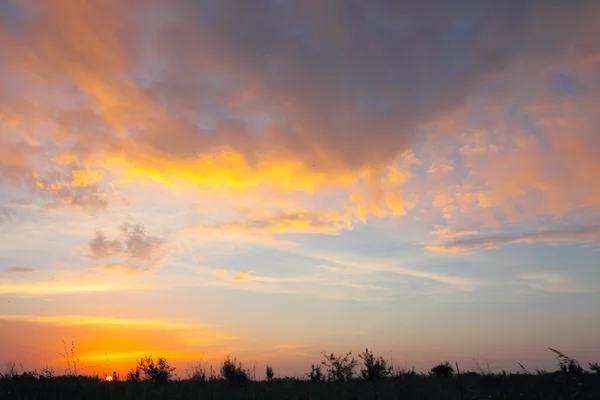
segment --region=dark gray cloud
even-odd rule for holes
[[[334,175],[384,165],[411,145],[419,126],[462,108],[475,88],[518,62],[534,61],[541,68],[554,60],[577,59],[600,50],[599,3],[593,0],[422,0],[351,0],[307,1],[178,0],[170,2],[110,1],[73,3],[63,10],[34,2],[14,20],[15,29],[0,26],[0,42],[5,56],[0,61],[0,73],[12,78],[0,80],[0,101],[20,123],[53,120],[58,126],[56,138],[65,149],[81,159],[106,152],[140,168],[157,161],[193,164],[199,157],[234,149],[250,164],[281,159],[298,161],[312,172]],[[18,144],[28,152],[1,152],[0,173],[37,184],[31,158],[38,157],[41,166],[57,149],[47,150],[44,144],[9,143],[13,150]],[[54,193],[59,204],[71,204],[86,209],[104,209],[109,199],[94,185],[77,188],[65,184]],[[22,101],[30,87],[51,87],[38,102]],[[32,84],[25,76],[38,76],[45,85]],[[15,86],[12,74],[24,81]],[[74,18],[82,23],[67,23]]]
[[[168,66],[149,92],[187,127],[194,125],[197,112],[211,114],[211,127],[203,129],[179,129],[172,135],[142,135],[147,142],[165,152],[191,154],[224,144],[240,149],[251,159],[269,147],[292,153],[324,171],[340,165],[351,169],[387,162],[410,144],[417,126],[463,106],[469,93],[475,86],[520,58],[544,59],[561,55],[587,30],[598,8],[592,1],[579,1],[576,5],[563,1],[400,1],[279,1],[261,0],[252,2],[208,0],[184,2],[188,6],[160,31],[159,49]],[[252,134],[252,121],[233,117],[225,102],[245,87],[254,93],[250,105],[269,114],[271,126],[267,134]],[[581,52],[597,50],[599,45],[589,48],[582,45]]]

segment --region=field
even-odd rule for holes
[[[586,370],[575,360],[554,349],[549,349],[557,355],[558,367],[556,372],[537,370],[533,373],[521,366],[519,373],[492,373],[489,368],[460,372],[458,364],[439,363],[426,374],[391,367],[383,357],[377,357],[367,349],[355,358],[349,353],[342,355],[322,353],[324,360],[301,378],[275,378],[273,369],[268,365],[265,370],[266,380],[258,380],[234,358],[224,359],[218,372],[199,363],[186,370],[186,379],[179,379],[166,359],[147,356],[137,360],[137,365],[122,378],[114,374],[93,377],[80,375],[77,368],[78,360],[72,351],[70,356],[65,347],[66,375],[56,376],[46,369],[42,373],[22,371],[18,373],[13,364],[8,373],[0,374],[0,399],[57,399],[120,399],[124,400],[179,399],[269,400],[302,399],[312,400],[327,399],[353,400],[432,399],[462,400],[491,399],[503,400],[512,399],[562,400],[571,399],[600,399],[600,364],[591,362]]]
[[[95,378],[77,377],[61,377],[46,379],[27,377],[0,380],[0,399],[124,399],[240,399],[270,399],[274,400],[293,399],[370,399],[374,400],[403,399],[535,399],[543,400],[557,399],[600,399],[600,376],[588,374],[576,377],[560,373],[543,375],[468,375],[445,378],[420,375],[402,378],[388,378],[375,381],[368,381],[357,379],[345,382],[314,382],[291,379],[253,382],[249,381],[243,385],[232,385],[224,380],[200,382],[189,380],[172,381],[165,383],[122,381],[108,383]]]

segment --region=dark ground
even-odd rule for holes
[[[269,382],[248,382],[244,387],[231,387],[224,381],[212,381],[201,383],[188,380],[170,382],[165,384],[155,384],[151,382],[118,382],[106,383],[93,378],[63,377],[47,379],[27,378],[0,380],[0,399],[55,399],[59,400],[80,399],[223,399],[229,400],[256,399],[278,400],[291,399],[349,399],[393,400],[404,399],[535,399],[539,400],[562,399],[589,399],[600,400],[600,375],[586,375],[575,377],[559,373],[540,375],[522,375],[466,376],[447,378],[420,376],[404,378],[392,378],[373,382],[358,380],[346,382],[311,382],[295,380],[276,380]]]

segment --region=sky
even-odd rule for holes
[[[442,360],[458,361],[466,370],[488,361],[494,371],[556,366],[550,346],[586,363],[600,360],[600,271],[598,267],[600,232],[600,41],[600,2],[591,0],[323,1],[137,0],[0,0],[0,356],[27,369],[53,368],[59,374],[67,367],[60,353],[73,344],[80,368],[93,372],[129,369],[141,355],[167,356],[181,377],[192,362],[216,365],[229,354],[262,371],[268,362],[278,375],[300,375],[321,359],[320,353],[372,350],[398,365],[424,371]]]

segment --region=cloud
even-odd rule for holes
[[[16,213],[15,211],[9,208],[5,207],[0,207],[0,226],[12,222],[13,218]]]
[[[276,352],[283,355],[290,356],[306,356],[309,354],[308,353],[305,346],[298,345],[292,344],[281,344],[283,345],[279,345],[275,346]]]
[[[240,271],[233,275],[227,271],[223,270],[213,270],[213,275],[220,277],[227,281],[238,282],[253,282],[254,280],[250,275],[254,273],[254,270]]]
[[[120,256],[125,255],[122,242],[119,239],[109,240],[100,232],[96,232],[96,236],[88,243],[88,247],[87,258],[92,259],[103,259],[108,258],[114,256]]]
[[[263,217],[239,221],[221,222],[203,226],[190,227],[189,229],[193,230],[222,231],[238,232],[246,234],[256,234],[273,235],[279,233],[307,233],[336,234],[343,229],[349,229],[351,226],[347,218],[334,212],[302,211],[286,212],[282,210],[271,215]]]
[[[135,224],[125,223],[120,228],[121,233],[119,237],[114,239],[108,239],[100,232],[96,232],[96,236],[88,243],[84,257],[91,260],[104,260],[112,258],[121,258],[122,262],[101,264],[89,266],[88,269],[102,270],[107,271],[119,271],[130,274],[137,273],[146,272],[159,266],[166,255],[164,245],[166,241],[165,239],[149,235],[141,224]]]
[[[598,6],[590,1],[578,8],[555,5],[533,8],[526,3],[495,1],[460,7],[430,7],[408,2],[379,2],[370,6],[332,1],[324,18],[320,4],[309,2],[241,4],[230,1],[179,2],[166,4],[133,2],[72,3],[62,0],[60,8],[41,4],[20,4],[10,25],[19,29],[1,28],[0,37],[3,53],[0,103],[6,111],[3,125],[10,127],[11,137],[0,137],[2,175],[41,189],[55,198],[55,205],[74,206],[88,211],[106,209],[110,198],[110,176],[93,182],[74,173],[70,181],[47,181],[43,172],[49,166],[65,169],[59,159],[68,156],[90,171],[105,170],[119,182],[148,179],[172,185],[210,189],[226,187],[237,191],[271,186],[287,193],[314,193],[322,188],[354,186],[357,176],[377,175],[410,147],[419,126],[461,108],[475,87],[523,58],[562,58],[567,43],[581,43],[580,56],[585,58],[595,49],[589,38]],[[362,215],[402,215],[410,202],[399,192],[377,194],[377,188],[365,188],[359,194],[348,188]],[[552,46],[535,46],[543,39]]]
[[[111,263],[91,265],[86,268],[89,270],[98,270],[108,272],[120,272],[125,274],[132,275],[148,272],[154,267],[156,267],[157,263],[154,263],[151,267],[143,265],[135,264],[127,261],[119,263]]]
[[[127,291],[152,288],[152,285],[143,284],[120,282],[109,282],[105,281],[101,282],[87,279],[70,279],[72,280],[54,281],[37,281],[23,283],[21,282],[0,282],[0,294],[16,294],[28,296],[51,295],[60,295],[72,293],[91,293],[98,292]]]
[[[0,320],[18,321],[66,326],[84,325],[115,326],[123,326],[149,328],[153,328],[183,330],[200,330],[206,328],[206,326],[190,322],[184,322],[139,318],[124,318],[108,316],[109,317],[76,315],[54,315],[50,316],[32,315],[0,315]]]
[[[455,169],[442,177],[430,177],[426,189],[434,198],[433,204],[450,224],[461,226],[479,226],[529,222],[542,218],[569,218],[585,209],[590,214],[600,211],[600,186],[590,183],[600,171],[600,142],[597,135],[598,115],[592,111],[600,98],[600,84],[588,78],[600,64],[578,66],[577,59],[567,58],[538,78],[530,77],[528,69],[516,69],[495,82],[507,91],[500,96],[493,91],[480,93],[479,104],[473,99],[465,110],[457,112],[452,123],[444,124],[432,129],[429,143],[416,153],[428,163],[455,164]],[[587,83],[585,93],[570,95],[557,93],[547,84],[554,71],[565,71]],[[469,110],[476,110],[479,117],[475,120],[469,118]],[[536,94],[530,99],[524,99],[521,94],[525,91]],[[511,112],[516,108],[521,110],[517,113]]]
[[[30,268],[26,267],[9,267],[8,269],[7,267],[7,272],[16,273],[30,273],[35,272],[35,269]]]
[[[464,236],[469,236],[476,235],[480,232],[473,230],[465,230],[457,229],[449,227],[436,226],[436,228],[429,235],[434,235],[440,238],[445,239],[454,238]]]
[[[463,290],[470,291],[476,286],[481,283],[479,280],[465,277],[455,276],[422,271],[406,268],[398,268],[393,271],[399,274],[412,277],[431,280]]]
[[[597,291],[597,288],[584,282],[578,282],[570,277],[562,274],[549,272],[536,272],[521,275],[518,277],[534,289],[543,291],[559,293],[584,293]]]
[[[170,359],[205,359],[221,351],[223,343],[240,342],[242,338],[229,334],[209,325],[190,320],[162,319],[69,314],[49,315],[5,314],[0,316],[0,321],[6,324],[12,323],[18,332],[28,332],[34,335],[40,328],[24,324],[35,324],[43,327],[46,343],[59,340],[64,331],[63,327],[69,328],[69,332],[74,336],[79,360],[86,363],[103,364],[105,369],[119,368],[112,363],[119,365],[125,362],[129,364],[138,358],[151,354],[169,355]],[[19,344],[17,338],[8,334],[8,343]],[[165,343],[169,343],[172,350],[165,349]],[[48,363],[49,359],[38,359],[39,362]],[[55,357],[53,350],[48,356]],[[174,345],[178,348],[172,351]]]
[[[432,251],[454,253],[467,253],[479,250],[488,249],[492,249],[511,244],[532,243],[546,243],[550,244],[569,243],[585,243],[594,242],[600,239],[600,227],[589,227],[569,230],[552,230],[533,233],[508,236],[495,236],[479,237],[436,244],[428,245],[426,248]]]

